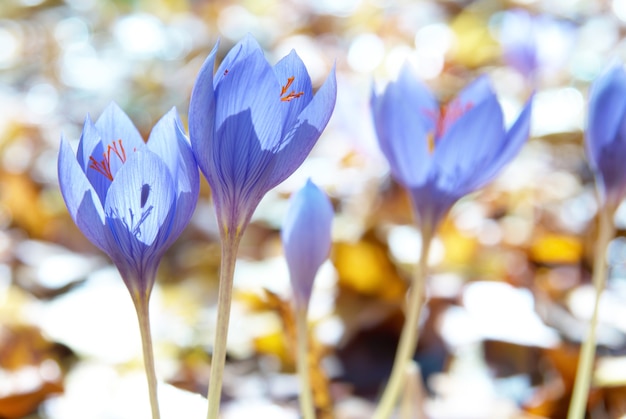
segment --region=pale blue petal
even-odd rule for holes
[[[87,115],[83,128],[77,152],[77,159],[83,170],[88,180],[93,187],[97,194],[99,202],[103,207],[111,181],[106,175],[101,172],[103,164],[107,158],[105,153],[106,147],[102,143],[100,134]],[[89,158],[93,156],[94,162]],[[100,169],[95,168],[97,164]]]
[[[172,178],[176,190],[177,210],[169,241],[175,240],[189,222],[196,205],[199,191],[199,177],[198,168],[187,138],[184,133],[175,108],[173,108],[158,121],[151,133],[147,145],[148,149],[157,154],[166,165]]]
[[[263,149],[271,149],[279,143],[284,117],[287,111],[280,99],[280,93],[281,87],[272,68],[264,57],[260,49],[252,52],[244,58],[233,63],[227,75],[223,77],[215,89],[216,105],[216,116],[215,123],[218,128],[229,117],[249,110],[256,135]],[[228,141],[237,141],[239,134],[235,133],[235,137],[228,137]],[[248,130],[247,126],[244,130]]]
[[[277,79],[281,85],[286,87],[289,78],[293,77],[293,81],[286,91],[281,97],[285,98],[291,93],[297,94],[302,93],[300,97],[294,98],[288,101],[282,101],[284,107],[288,109],[285,114],[284,125],[282,136],[284,137],[296,122],[296,120],[301,111],[309,104],[313,96],[311,81],[309,75],[303,62],[293,49],[288,55],[283,58],[274,66],[274,71]]]
[[[379,145],[389,164],[393,177],[406,187],[414,187],[423,183],[429,170],[431,157],[428,148],[428,136],[434,137],[435,121],[438,117],[438,112],[433,98],[423,85],[409,72],[409,68],[405,66],[398,81],[389,83],[381,97],[372,91],[371,101],[374,123]]]
[[[479,77],[463,89],[457,96],[455,100],[462,106],[468,105],[472,106],[476,106],[486,100],[495,96],[491,84],[489,77],[485,75]]]
[[[99,133],[92,122],[89,115],[87,115],[84,122],[80,140],[79,143],[77,153],[77,160],[85,173],[91,163],[90,157],[94,156],[97,160],[101,160],[103,151],[102,144],[102,140]]]
[[[609,205],[616,208],[626,195],[626,172],[625,168],[626,156],[626,116],[621,120],[619,131],[616,135],[615,140],[605,146],[597,151],[596,165],[595,172],[602,199]]]
[[[495,96],[491,96],[477,106],[473,107],[459,118],[446,132],[436,148],[433,157],[433,171],[436,173],[438,188],[442,190],[457,191],[460,196],[469,192],[466,188],[466,184],[471,182],[476,173],[482,170],[489,170],[487,164],[499,150],[505,135],[501,109]]]
[[[331,116],[335,106],[337,90],[335,69],[333,68],[325,81],[306,108],[299,114],[294,125],[282,140],[281,148],[276,151],[276,161],[273,167],[273,172],[267,183],[268,190],[282,182],[298,168],[310,153],[326,126]]]
[[[95,126],[99,133],[104,147],[106,147],[121,140],[124,150],[126,156],[145,147],[145,143],[142,138],[139,132],[125,112],[113,101],[105,109],[96,122]],[[113,177],[122,165],[123,161],[112,154],[110,160]]]
[[[497,176],[504,166],[510,162],[519,152],[529,137],[532,108],[532,97],[524,107],[518,118],[514,124],[505,135],[504,140],[492,160],[473,180],[470,187],[473,190],[480,188]]]
[[[391,98],[399,98],[405,95],[403,101],[409,108],[407,112],[413,111],[413,119],[418,118],[427,132],[434,131],[439,117],[439,104],[428,88],[423,82],[419,80],[410,64],[407,62],[402,67],[398,77],[397,81],[389,83],[386,89],[385,95],[389,94]]]
[[[621,141],[618,137],[618,133],[626,112],[626,73],[621,65],[615,65],[594,81],[591,88],[589,108],[589,117],[586,135],[586,147],[591,166],[596,171],[599,167],[599,158],[602,151],[607,145],[615,141]]]
[[[263,196],[269,190],[267,179],[271,173],[274,162],[274,156],[270,151],[262,149],[251,121],[250,110],[230,117],[223,122],[216,136],[215,150],[208,177],[219,217],[223,209],[230,212],[220,221],[232,228],[240,227],[247,222]]]
[[[64,199],[69,212],[74,221],[86,237],[94,244],[106,253],[108,248],[104,228],[104,211],[95,191],[84,174],[68,142],[62,136],[58,160],[58,175],[59,185]]]
[[[208,177],[212,160],[212,150],[215,140],[215,105],[216,107],[214,88],[213,74],[215,62],[215,58],[218,48],[217,43],[205,61],[200,70],[194,85],[191,95],[188,120],[190,137],[192,148],[198,164],[203,173]]]
[[[249,55],[260,52],[263,55],[263,50],[251,34],[248,34],[232,47],[222,61],[214,76],[214,86],[216,86],[220,83],[222,78],[229,73],[235,63],[246,59]]]
[[[110,229],[114,244],[125,257],[129,266],[144,266],[149,262],[154,263],[153,256],[162,254],[164,245],[171,231],[173,216],[175,210],[176,196],[175,187],[166,165],[157,155],[150,151],[144,150],[133,154],[128,158],[127,162],[119,171],[110,188],[105,205],[106,222]]]

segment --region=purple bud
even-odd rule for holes
[[[328,257],[331,246],[331,227],[333,215],[333,209],[328,196],[312,182],[308,180],[305,186],[290,198],[290,205],[282,227],[281,235],[293,290],[297,307],[304,308],[308,306],[314,280],[320,266]]]

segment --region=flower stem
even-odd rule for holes
[[[309,373],[308,350],[308,336],[307,311],[307,307],[296,307],[297,345],[297,368],[300,381],[299,398],[300,406],[303,419],[315,419],[315,410],[310,383]]]
[[[138,318],[142,342],[144,363],[148,384],[149,395],[153,419],[159,419],[160,416],[157,393],[157,381],[151,335],[149,313],[149,300],[148,296],[140,296],[132,298],[134,303]]]
[[[223,372],[225,364],[228,329],[230,313],[234,273],[237,253],[240,240],[240,235],[226,235],[222,243],[220,275],[218,297],[218,310],[216,331],[214,343],[214,348],[211,363],[210,375],[208,393],[208,406],[207,419],[217,419],[219,414],[223,376]]]
[[[615,231],[613,220],[614,211],[607,207],[602,207],[599,211],[599,220],[598,235],[595,250],[592,281],[595,291],[594,308],[587,336],[584,340],[579,358],[575,382],[567,418],[570,419],[583,419],[585,415],[589,390],[590,388],[593,365],[595,357],[596,345],[596,328],[598,320],[599,304],[601,295],[605,287],[607,271],[606,252],[610,240],[614,237]]]
[[[427,275],[428,263],[428,259],[432,237],[431,233],[422,233],[422,246],[420,258],[415,271],[409,293],[406,316],[390,377],[377,408],[372,419],[385,419],[390,417],[395,407],[406,376],[407,367],[409,364],[416,349],[419,335],[418,330],[421,310],[425,297],[425,284]]]
[[[405,372],[406,378],[405,377],[406,383],[404,387],[401,401],[399,418],[403,419],[414,419],[423,417],[419,408],[422,398],[421,375],[419,366],[415,361],[411,360],[408,364]]]

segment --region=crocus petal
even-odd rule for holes
[[[462,90],[457,96],[455,100],[458,101],[461,106],[465,105],[476,106],[486,100],[495,96],[488,76],[484,75],[479,77]]]
[[[191,94],[189,109],[189,129],[192,148],[193,152],[197,159],[198,164],[205,176],[209,177],[209,167],[212,160],[212,144],[215,140],[215,108],[216,104],[215,99],[213,75],[216,54],[218,49],[218,44],[216,44],[201,68],[199,72]]]
[[[617,134],[626,112],[626,73],[621,65],[615,65],[593,82],[591,90],[589,108],[589,116],[586,139],[586,147],[592,169],[598,170],[598,159],[602,149],[617,139]]]
[[[515,157],[526,142],[530,133],[530,126],[532,110],[532,97],[526,104],[515,122],[506,134],[499,149],[495,154],[492,161],[475,177],[471,185],[472,190],[478,189],[493,179],[499,173],[501,169]]]
[[[291,282],[296,302],[298,306],[303,308],[307,306],[310,298],[314,279],[322,263],[327,259],[331,245],[331,227],[333,215],[333,208],[326,194],[309,180],[303,188],[291,197],[289,210],[286,215],[281,232],[285,255],[289,269]]]
[[[145,144],[139,132],[125,112],[113,101],[105,109],[96,122],[95,126],[99,133],[105,148],[114,142],[121,140],[126,156],[134,151],[138,151],[144,148]],[[119,158],[112,157],[110,158],[111,171],[114,177],[117,171],[123,165],[123,161]]]
[[[313,96],[310,77],[303,62],[293,49],[289,54],[281,59],[274,67],[274,71],[279,82],[287,89],[281,97],[286,98],[290,93],[301,94],[301,96],[288,100],[283,100],[283,107],[287,108],[284,121],[284,127],[282,137],[286,136],[288,130],[292,129],[300,112],[309,104]],[[291,78],[292,81],[288,88],[287,84]]]
[[[126,259],[128,266],[139,266],[141,271],[150,263],[159,263],[155,255],[161,256],[165,249],[163,245],[170,234],[175,205],[175,187],[167,167],[159,157],[151,151],[144,150],[132,154],[124,165],[119,171],[110,188],[105,205],[106,222],[110,229],[112,242],[110,247],[116,247]],[[124,262],[117,260],[118,268]],[[115,255],[109,255],[115,260]]]
[[[214,76],[214,86],[216,86],[220,83],[222,78],[229,73],[234,63],[243,60],[249,55],[260,51],[262,52],[262,49],[256,40],[249,33],[232,47],[222,61],[217,71]],[[211,71],[213,71],[212,67]]]
[[[337,91],[335,70],[334,66],[326,80],[303,111],[299,114],[295,123],[291,130],[284,138],[280,149],[274,150],[276,154],[272,173],[268,179],[267,188],[269,190],[283,181],[289,176],[300,166],[316,143],[329,121],[335,106]]]
[[[215,120],[216,126],[220,127],[227,118],[249,110],[253,128],[262,148],[270,149],[279,143],[284,117],[287,111],[280,100],[280,87],[272,68],[266,60],[261,49],[252,52],[241,60],[234,62],[228,74],[216,85],[215,92],[217,106]],[[228,134],[217,141],[232,141],[238,138],[250,129],[250,127],[241,127],[243,132],[239,132],[238,127],[231,125]]]
[[[471,181],[477,171],[488,169],[485,165],[500,148],[500,143],[504,137],[503,119],[501,110],[496,97],[492,96],[462,115],[446,132],[435,150],[433,157],[433,170],[437,172],[437,182],[440,189],[451,191],[456,189],[460,197],[469,192],[464,185]]]
[[[596,157],[591,166],[595,170],[596,181],[600,195],[601,202],[611,208],[616,208],[626,195],[626,170],[624,170],[624,161],[626,161],[626,118],[622,118],[619,128],[614,140],[596,151]]]
[[[102,140],[99,133],[92,122],[89,115],[87,115],[84,122],[80,140],[79,143],[76,157],[85,174],[91,162],[90,157],[94,157],[99,159],[103,152],[102,144]]]
[[[100,134],[87,115],[83,128],[77,152],[77,159],[88,180],[96,192],[101,206],[103,206],[111,180],[105,175],[93,167],[93,163],[90,159],[92,156],[97,162],[101,162],[105,157],[105,147],[102,142]]]
[[[249,220],[255,208],[265,193],[269,190],[267,181],[274,163],[274,156],[270,151],[262,149],[252,123],[250,110],[232,116],[225,120],[221,125],[217,133],[218,141],[213,145],[214,151],[207,178],[211,185],[218,216],[223,224],[219,227],[230,229],[242,228]],[[223,214],[221,210],[228,210],[228,214]]]
[[[172,108],[168,113],[159,120],[152,130],[147,145],[148,149],[158,155],[167,166],[177,191],[177,211],[170,237],[172,243],[179,235],[188,223],[196,206],[199,190],[199,177],[198,168],[187,138],[184,133],[176,109]]]
[[[435,121],[438,117],[437,107],[432,105],[430,93],[425,94],[425,87],[415,80],[414,76],[404,75],[396,82],[390,82],[382,96],[377,95],[375,91],[372,92],[371,101],[374,123],[380,148],[387,159],[392,173],[395,179],[407,187],[417,186],[423,182],[430,167],[430,158],[427,139],[429,134],[434,135]],[[432,123],[427,123],[429,113],[432,114]]]
[[[68,142],[62,136],[58,162],[58,176],[60,188],[68,210],[74,221],[82,232],[91,242],[102,250],[106,252],[108,247],[104,232],[104,211],[95,191],[83,172]]]

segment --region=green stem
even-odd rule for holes
[[[425,284],[427,275],[428,263],[428,259],[432,238],[432,234],[422,232],[422,246],[420,258],[413,277],[412,284],[409,294],[406,316],[390,377],[373,417],[373,419],[386,419],[390,417],[395,407],[402,387],[406,377],[407,366],[408,366],[416,349],[419,335],[419,322],[421,310],[425,297]]]
[[[301,411],[304,419],[315,419],[315,409],[312,394],[312,390],[310,385],[308,355],[308,336],[307,313],[307,308],[296,307],[297,345],[297,368],[300,382],[299,399]]]
[[[218,296],[218,311],[216,331],[214,343],[214,348],[211,363],[209,386],[208,391],[208,406],[207,419],[217,419],[219,415],[224,365],[225,367],[227,339],[235,265],[240,236],[237,234],[233,236],[227,235],[222,242],[220,276]]]
[[[613,223],[613,217],[614,211],[609,208],[604,207],[599,210],[599,230],[595,250],[592,281],[595,289],[595,297],[593,313],[587,336],[583,343],[579,358],[575,382],[567,418],[570,419],[583,419],[585,415],[596,349],[596,328],[598,320],[599,304],[601,295],[605,287],[607,271],[606,252],[610,240],[614,237],[615,231]]]
[[[159,419],[160,416],[157,393],[157,382],[151,334],[149,314],[149,296],[139,296],[133,299],[138,318],[142,342],[144,364],[147,378],[152,415],[152,419]]]

